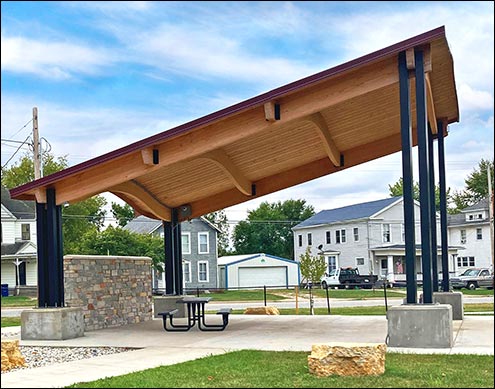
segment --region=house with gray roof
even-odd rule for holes
[[[339,267],[353,267],[359,269],[360,274],[374,274],[380,277],[386,277],[390,283],[405,281],[405,253],[404,230],[403,197],[390,197],[383,199],[322,211],[293,227],[295,260],[299,261],[300,257],[309,246],[312,255],[323,255],[328,267],[328,272]],[[415,201],[416,268],[418,272],[418,280],[422,280],[420,220],[420,203]],[[449,270],[453,269],[457,248],[449,245],[449,255],[450,265]],[[441,247],[439,241],[438,248],[438,269],[441,269]],[[437,216],[437,236],[440,236],[440,222]]]
[[[489,199],[486,197],[477,203],[464,209],[460,213],[448,216],[448,221],[449,243],[456,244],[462,246],[455,261],[456,271],[457,274],[462,273],[466,268],[473,267],[484,267],[492,269],[492,264],[490,234],[489,205]]]
[[[218,256],[217,235],[221,231],[205,218],[201,217],[186,221],[181,223],[182,257],[184,288],[185,292],[194,290],[197,288],[204,289],[217,288],[217,262]],[[131,232],[159,236],[163,238],[164,234],[164,229],[161,221],[149,218],[141,215],[128,223],[122,228]],[[165,274],[154,271],[153,274],[153,288],[161,292],[165,290]]]
[[[36,292],[37,280],[36,216],[35,211],[35,203],[32,201],[11,200],[9,190],[2,185],[1,193],[1,283],[9,286],[10,293],[21,294],[29,294],[29,292]]]

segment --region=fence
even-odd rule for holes
[[[184,295],[203,296],[208,295],[213,297],[217,301],[241,302],[250,303],[263,301],[265,308],[270,301],[271,305],[278,305],[291,306],[295,308],[297,314],[302,301],[309,303],[310,314],[314,314],[315,302],[315,298],[318,298],[318,303],[320,307],[324,299],[327,310],[327,314],[331,315],[331,306],[332,290],[337,289],[355,290],[363,288],[363,285],[358,283],[349,283],[344,286],[334,287],[326,285],[326,288],[319,285],[314,286],[310,283],[301,285],[284,285],[276,286],[272,285],[268,286],[267,285],[244,287],[214,288],[184,288]],[[388,312],[387,289],[389,285],[381,279],[376,283],[366,287],[371,295],[378,291],[383,290],[384,307]],[[291,299],[273,300],[273,295],[269,291],[276,291],[278,295],[283,294],[288,294]],[[236,295],[234,291],[252,291],[253,293],[241,300],[235,300],[241,295]],[[159,295],[165,295],[165,289],[155,289],[152,294]],[[221,294],[228,295],[232,299],[219,298]]]

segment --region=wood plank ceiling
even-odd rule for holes
[[[157,219],[170,220],[171,209],[187,205],[192,213],[181,219],[195,217],[292,186],[396,152],[401,149],[399,103],[398,53],[420,47],[426,50],[429,66],[427,76],[430,123],[439,118],[447,123],[457,122],[459,118],[452,59],[443,26],[379,51],[288,85],[128,146],[11,190],[12,198],[30,199],[45,203],[46,188],[55,188],[57,204],[79,201],[105,191],[112,192],[133,206],[140,213]],[[412,132],[415,140],[415,96],[412,92]]]

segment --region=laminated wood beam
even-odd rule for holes
[[[224,171],[239,191],[246,195],[250,196],[252,193],[252,182],[247,179],[229,157],[225,151],[221,149],[217,149],[209,152],[203,155],[202,158],[208,159],[212,161]]]

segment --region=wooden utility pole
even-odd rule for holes
[[[37,107],[33,107],[33,136],[34,168],[34,175],[35,179],[41,178],[41,154],[39,138],[38,125],[38,111]]]

